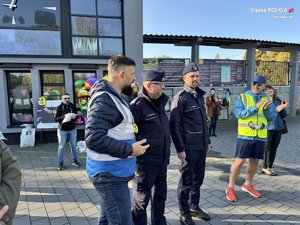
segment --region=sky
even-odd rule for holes
[[[183,0],[143,0],[143,34],[191,35],[236,38],[251,39],[284,42],[300,43],[300,0]],[[151,44],[144,44],[144,58],[166,55],[176,58],[190,58],[191,47],[177,47],[173,45]],[[221,58],[229,57],[231,59],[242,59],[245,50],[223,49],[215,47],[200,46],[200,58],[214,58],[218,52]]]

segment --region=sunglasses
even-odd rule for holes
[[[62,98],[66,100],[69,99],[71,98],[69,98]]]
[[[257,82],[253,82],[252,85],[252,86],[256,86],[261,87],[262,85],[262,84]]]

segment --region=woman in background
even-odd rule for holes
[[[221,113],[221,108],[222,110],[221,103],[216,94],[216,92],[214,88],[211,88],[210,91],[210,95],[206,97],[207,114],[210,118],[210,122],[209,131],[210,136],[217,136],[215,132],[216,132],[216,127],[218,118]]]
[[[276,92],[272,86],[268,85],[267,85],[265,89],[265,92],[270,96],[271,96],[276,107],[277,113],[278,111],[277,116],[275,120],[269,122],[268,127],[267,140],[266,138],[265,149],[264,158],[261,172],[264,174],[271,176],[275,176],[278,174],[272,169],[278,147],[281,140],[282,130],[284,126],[282,118],[285,118],[287,115],[286,109],[284,109],[288,106],[288,102],[284,101],[277,97]]]
[[[131,86],[132,86],[133,92],[133,93],[130,97],[129,95],[129,100],[130,102],[141,94],[138,92],[140,92],[140,88],[139,84],[135,81],[136,82],[133,82]]]

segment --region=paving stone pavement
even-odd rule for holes
[[[228,202],[225,197],[225,189],[228,181],[230,166],[235,152],[237,121],[233,120],[218,122],[217,133],[218,137],[212,137],[213,150],[209,152],[207,160],[206,175],[201,191],[201,207],[211,215],[212,219],[207,222],[195,219],[196,224],[252,224],[256,225],[263,224],[300,224],[300,117],[287,118],[289,133],[283,136],[277,153],[274,168],[280,176],[274,177],[263,175],[258,170],[254,184],[262,194],[262,198],[256,199],[241,191],[240,186],[242,185],[245,174],[245,165],[235,187],[238,201],[234,203]],[[64,171],[57,171],[57,143],[38,145],[32,148],[20,148],[16,146],[10,146],[15,156],[20,160],[23,176],[21,195],[13,225],[96,225],[99,212],[98,195],[86,176],[85,171],[85,154],[80,154],[79,158],[82,165],[79,169],[72,166],[69,150],[67,148],[65,163],[67,167]],[[179,211],[176,190],[179,177],[178,162],[174,147],[172,147],[171,161],[168,171],[168,195],[165,214],[169,225],[179,225]]]

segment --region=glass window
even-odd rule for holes
[[[28,29],[39,29],[56,30],[60,29],[61,20],[60,17],[61,10],[60,7],[60,0],[44,0],[40,1],[34,0],[19,1],[15,0],[13,1],[16,7],[12,6],[13,10],[1,3],[9,4],[13,0],[6,0],[1,2],[0,13],[0,26],[3,27],[15,29],[15,28]]]
[[[71,0],[71,14],[75,14],[92,15],[96,15],[96,4],[95,0]]]
[[[103,16],[121,16],[121,1],[119,0],[97,0],[98,11],[98,15]]]
[[[73,72],[73,81],[75,93],[74,94],[74,101],[76,104],[77,109],[83,112],[86,112],[87,108],[87,104],[89,91],[91,87],[96,81],[97,80],[95,71],[79,71],[77,72]]]
[[[72,34],[75,35],[97,35],[96,22],[96,18],[84,17],[74,17],[73,15],[72,20]]]
[[[102,55],[108,55],[108,56],[116,54],[122,54],[123,52],[123,48],[122,41],[121,37],[120,39],[114,38],[99,38],[99,54]]]
[[[33,55],[61,55],[61,39],[59,31],[49,31],[27,30],[18,30],[0,29],[0,46],[6,46],[4,47],[0,47],[0,54],[12,54]]]
[[[33,116],[32,93],[32,84],[31,73],[28,71],[18,71],[16,72],[7,72],[8,90],[9,105],[10,117],[10,121],[11,125],[19,125],[25,123],[33,123]]]
[[[98,27],[99,35],[102,36],[116,36],[121,37],[122,35],[122,29],[121,20],[119,19],[114,19],[100,18],[98,23]]]
[[[73,50],[73,54],[76,55],[98,55],[98,49],[97,42],[97,38],[92,38],[78,37],[74,37],[72,38]]]
[[[60,100],[63,93],[65,92],[64,75],[63,71],[43,71],[42,70],[41,75],[42,95],[46,97],[47,100]]]

